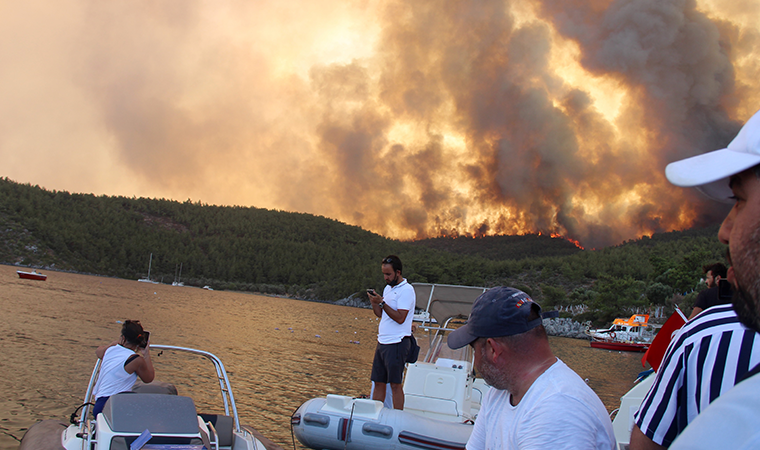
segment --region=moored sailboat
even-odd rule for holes
[[[141,278],[136,281],[143,282],[145,282],[154,284],[158,284],[158,282],[154,281],[150,278],[151,269],[152,265],[152,252],[150,255],[148,273],[146,278]]]

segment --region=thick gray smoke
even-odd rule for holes
[[[540,232],[560,234],[593,249],[654,232],[716,222],[724,211],[692,191],[671,187],[663,177],[664,166],[670,161],[726,145],[746,118],[760,108],[760,95],[753,84],[760,76],[759,25],[743,19],[745,11],[760,11],[755,3],[719,5],[724,0],[596,1],[565,0],[505,1],[365,1],[202,2],[166,0],[158,3],[82,2],[36,5],[29,2],[6,5],[0,27],[0,111],[0,156],[5,163],[1,176],[70,191],[173,198],[307,212],[335,218],[395,238]],[[32,167],[17,155],[37,151],[39,163]]]
[[[726,145],[741,125],[729,118],[727,107],[735,100],[733,67],[717,26],[695,8],[693,1],[638,1],[603,4],[543,1],[540,12],[548,22],[532,22],[516,27],[507,2],[420,2],[388,6],[378,59],[372,69],[379,71],[380,104],[367,87],[373,77],[350,66],[326,68],[312,80],[321,92],[331,92],[320,129],[323,155],[345,170],[345,217],[359,206],[363,211],[357,220],[386,221],[414,230],[417,237],[456,233],[516,233],[528,231],[557,232],[595,248],[645,233],[718,220],[723,211],[692,193],[672,188],[662,178],[663,167],[670,161]],[[615,78],[631,95],[614,124],[597,112],[587,92],[564,83],[551,65],[552,27],[580,45],[582,66],[592,73]],[[439,122],[443,116],[466,139],[469,164],[451,165],[458,158],[442,145]],[[412,121],[426,132],[427,141],[411,143],[385,141],[393,120]],[[476,223],[469,216],[485,209],[492,213]],[[452,187],[460,182],[470,186],[469,196]],[[335,111],[358,102],[362,108],[347,107],[345,117],[336,116]],[[684,207],[692,213],[691,223],[684,223]],[[634,186],[638,190],[634,199],[625,200]],[[374,205],[377,215],[366,211],[365,204]]]

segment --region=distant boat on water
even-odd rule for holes
[[[34,269],[32,272],[18,271],[17,272],[19,278],[24,279],[28,279],[41,281],[45,281],[47,277],[48,276],[37,272]]]
[[[203,286],[203,289],[208,290],[213,290],[213,288],[211,286],[207,285]]]
[[[154,281],[151,280],[150,275],[152,263],[152,254],[151,252],[149,262],[149,266],[147,278],[141,278],[136,281],[143,282],[145,282],[154,284],[158,284],[158,282]]]

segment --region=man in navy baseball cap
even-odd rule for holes
[[[475,300],[467,323],[450,334],[447,343],[452,348],[459,348],[469,344],[474,348],[474,361],[476,370],[491,387],[484,396],[478,417],[467,445],[467,450],[477,450],[489,448],[544,448],[613,449],[615,442],[612,425],[605,407],[597,396],[580,377],[553,354],[541,318],[541,308],[525,292],[509,287],[496,287],[487,291]]]
[[[471,343],[480,337],[489,337],[510,336],[526,332],[543,323],[540,314],[541,309],[539,305],[531,300],[529,296],[522,291],[509,287],[501,287],[489,289],[479,297],[473,304],[469,320],[466,324],[450,334],[447,343],[453,349],[460,348]]]

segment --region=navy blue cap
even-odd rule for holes
[[[448,346],[453,349],[464,347],[480,337],[496,337],[516,335],[529,331],[542,323],[539,305],[532,300],[525,292],[509,287],[502,286],[493,288],[480,295],[473,304],[469,319],[465,325],[450,333],[447,340]],[[539,317],[533,320],[529,320],[530,314],[534,307]]]

